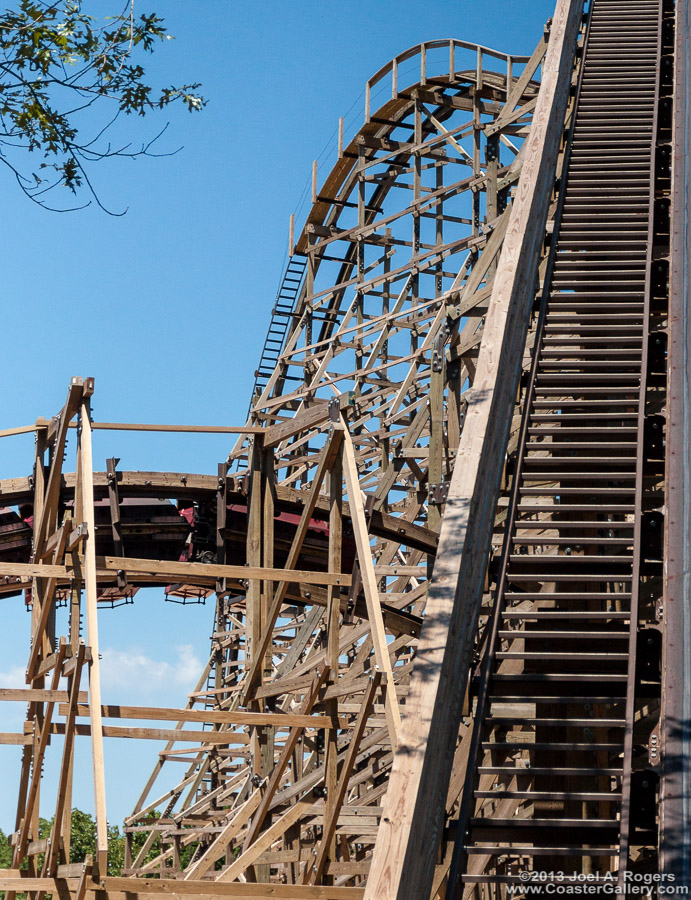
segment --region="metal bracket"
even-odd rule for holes
[[[430,483],[428,487],[428,492],[429,502],[438,505],[445,503],[447,499],[449,490],[450,482],[443,482],[439,483]]]
[[[432,372],[436,373],[440,373],[443,371],[444,359],[445,358],[444,349],[446,337],[446,333],[442,333],[437,336],[434,343],[432,358]]]

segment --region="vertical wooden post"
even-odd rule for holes
[[[273,448],[262,451],[262,531],[262,565],[267,568],[274,568],[274,526],[275,504],[275,477],[274,464],[275,460]],[[261,745],[261,775],[266,778],[272,771],[274,763],[275,728],[263,725]],[[269,628],[269,610],[274,594],[274,581],[266,580],[262,582],[261,614],[263,627]],[[270,644],[263,659],[263,681],[269,681],[272,675],[273,661],[273,648]],[[268,881],[270,873],[268,867],[265,873],[267,877],[260,879]],[[262,700],[260,709],[266,705]]]
[[[263,447],[262,436],[255,434],[252,439],[252,446],[250,456],[250,467],[247,527],[246,557],[248,566],[261,568],[262,544],[262,522],[261,463]],[[261,646],[262,630],[261,603],[262,599],[261,582],[253,578],[248,584],[246,595],[246,653],[248,664],[257,669],[257,687],[263,683],[263,665],[258,664],[257,655]],[[257,728],[253,728],[251,734],[251,763],[254,773],[259,775],[261,770],[261,747]]]
[[[84,570],[87,642],[92,654],[89,670],[89,700],[96,831],[96,866],[99,878],[107,874],[108,844],[102,720],[102,712],[97,603],[97,578],[95,540],[96,536],[94,501],[92,442],[89,395],[86,384],[80,410],[81,483],[83,495],[84,517],[88,532],[84,545]]]
[[[47,446],[45,429],[40,429],[36,433],[34,472],[34,525],[42,514],[46,498],[46,482],[45,455]],[[34,641],[39,641],[41,646],[41,653],[44,657],[50,653],[51,647],[47,634],[48,630],[41,632],[39,627],[42,611],[42,604],[49,601],[44,595],[46,583],[45,579],[33,578],[32,583],[31,596],[32,600],[31,621],[31,628]],[[34,528],[34,554],[42,549],[36,545],[38,537]],[[41,687],[44,679],[32,680],[32,687]]]
[[[476,75],[476,83],[473,94],[473,123],[474,127],[473,158],[473,175],[475,179],[480,175],[481,167],[480,153],[482,128],[481,103],[481,95],[483,84],[483,69],[482,50],[478,47],[477,52]],[[478,236],[480,227],[480,193],[477,185],[473,190],[472,198],[473,202],[473,235]]]
[[[227,517],[227,502],[226,498],[227,482],[227,467],[225,463],[219,463],[217,467],[216,517],[216,561],[220,566],[226,563],[226,541],[225,532]],[[216,586],[216,593],[219,601],[226,591],[226,579],[217,579]]]
[[[429,400],[430,408],[430,429],[428,475],[428,527],[438,533],[441,526],[441,493],[443,444],[444,438],[443,429],[444,423],[443,408],[445,373],[445,334],[440,332],[433,345]]]
[[[342,491],[343,469],[343,444],[341,444],[338,455],[329,474],[329,489],[330,497],[328,571],[332,573],[340,573],[342,564],[342,518],[343,496]],[[340,586],[331,586],[328,591],[327,612],[327,663],[329,667],[329,680],[332,685],[338,681],[339,665],[339,634]],[[338,780],[338,729],[332,728],[327,732],[326,741],[325,778],[326,798],[324,816],[325,825],[336,814],[336,792]],[[326,714],[336,721],[338,716],[338,698],[334,698],[326,702]],[[328,858],[334,860],[336,842],[332,837],[327,850]],[[328,884],[334,882],[330,875]]]

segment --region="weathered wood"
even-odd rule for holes
[[[366,690],[346,755],[339,768],[337,783],[334,787],[334,795],[331,801],[328,814],[325,818],[321,843],[313,867],[307,867],[304,882],[313,884],[320,880],[326,865],[332,839],[333,839],[348,785],[359,749],[361,740],[369,718],[381,677],[381,672],[375,672],[371,677],[370,684]]]
[[[246,825],[262,799],[262,792],[256,789],[239,810],[235,811],[228,822],[214,840],[211,845],[191,867],[185,873],[184,880],[189,881],[204,875],[207,871],[225,852],[228,845],[240,832],[242,828]]]
[[[216,881],[187,881],[105,876],[96,887],[87,886],[87,893],[95,891],[110,898],[115,894],[143,898],[149,896],[178,894],[187,896],[228,897],[244,900],[276,898],[280,900],[361,900],[363,893],[362,888],[355,888],[268,884],[220,883]],[[16,870],[0,869],[0,890],[11,891],[43,891],[50,892],[59,897],[64,895],[65,889],[71,892],[77,891],[79,881],[75,878],[62,879],[50,878],[13,877],[5,874]]]
[[[315,799],[313,793],[308,793],[285,812],[279,819],[263,832],[259,836],[253,844],[248,848],[227,868],[218,877],[217,883],[232,881],[253,864],[260,855],[265,850],[293,824],[302,816],[312,809]]]
[[[333,464],[343,439],[343,428],[333,430],[329,441],[322,455],[311,486],[309,497],[303,509],[291,546],[286,563],[286,568],[290,569],[298,560],[323,479]],[[287,591],[288,579],[279,570],[272,578],[279,583],[267,614],[262,641],[247,673],[244,697],[245,704],[251,699],[258,683],[258,675],[262,662],[272,643],[274,627]],[[331,573],[322,577],[330,580],[314,583],[329,584],[350,584],[350,576]]]
[[[198,731],[183,729],[163,729],[144,727],[125,727],[106,725],[102,725],[100,730],[104,738],[105,737],[165,741],[169,740],[214,745],[228,745],[247,744],[249,740],[246,734],[232,731]],[[91,725],[85,724],[77,724],[74,728],[75,734],[79,736],[91,736]],[[49,734],[65,734],[65,723],[52,723],[49,728]]]
[[[302,733],[302,727],[296,726],[291,731],[285,743],[280,756],[273,768],[268,780],[263,797],[246,835],[245,846],[250,846],[259,833],[265,818],[270,808],[281,781],[283,775],[289,763],[296,745]],[[317,701],[321,690],[329,673],[329,667],[322,665],[318,670],[312,680],[301,707],[301,713],[308,717],[309,713]]]
[[[221,566],[214,564],[153,560],[125,557],[97,557],[97,564],[100,571],[111,573],[122,569],[133,576],[160,575],[173,579],[201,576],[212,579],[227,578],[254,581],[269,579],[289,583],[304,583],[348,586],[350,582],[350,575],[277,568],[266,568],[259,566]]]
[[[0,689],[0,701],[15,701],[27,703],[32,702],[49,702],[66,703],[69,699],[70,695],[68,691],[62,690],[53,691],[48,689],[38,689],[26,688],[24,689]],[[83,703],[87,701],[88,695],[86,692],[79,692],[79,702]]]
[[[527,141],[522,176],[513,206],[489,306],[477,370],[446,507],[436,564],[407,702],[405,719],[384,805],[385,811],[378,837],[365,896],[374,900],[411,900],[429,894],[443,822],[445,798],[480,605],[494,514],[534,292],[534,274],[542,241],[570,87],[576,39],[583,5],[577,0],[558,0],[533,125]]]
[[[324,716],[297,715],[292,713],[252,712],[236,711],[180,709],[153,707],[141,707],[114,705],[103,705],[101,709],[103,718],[163,720],[183,721],[236,725],[269,725],[281,728],[315,728],[330,729],[338,726],[330,717]],[[77,716],[90,716],[90,708],[86,704],[77,707]],[[59,715],[66,715],[68,711],[67,704],[60,704]]]

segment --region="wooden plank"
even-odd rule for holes
[[[176,879],[135,878],[106,876],[100,880],[100,884],[86,890],[89,894],[95,890],[103,897],[104,892],[109,898],[115,893],[134,897],[169,895],[195,895],[213,897],[230,897],[239,900],[266,900],[273,897],[277,900],[362,900],[363,892],[362,888],[354,888],[272,884],[223,883],[209,880],[183,881]],[[78,888],[78,879],[35,878],[29,877],[16,878],[5,874],[16,870],[0,869],[0,891],[46,891],[62,898],[66,890],[73,892]]]
[[[99,877],[107,873],[108,847],[108,830],[106,812],[105,776],[103,746],[103,731],[101,709],[100,663],[99,650],[97,569],[95,549],[96,533],[94,506],[92,440],[89,399],[81,403],[80,414],[80,469],[83,504],[83,515],[89,532],[84,547],[85,612],[87,641],[92,654],[89,670],[90,729],[91,737],[96,833],[96,851],[95,868]]]
[[[102,737],[165,741],[186,742],[220,745],[230,745],[247,744],[249,740],[246,734],[242,733],[226,731],[198,731],[179,729],[162,729],[143,727],[128,727],[101,725]],[[75,734],[79,736],[91,736],[91,726],[87,724],[77,724],[75,728]],[[50,727],[50,734],[65,734],[65,723],[53,723]]]
[[[492,291],[476,373],[447,502],[433,578],[407,701],[400,745],[396,753],[365,896],[370,900],[410,900],[429,895],[445,812],[445,799],[460,718],[491,538],[491,532],[533,297],[539,250],[542,241],[570,87],[576,39],[582,11],[581,0],[558,0],[533,125],[526,143],[523,169]]]
[[[293,727],[329,729],[341,727],[328,716],[297,715],[292,713],[270,712],[257,712],[164,708],[115,705],[103,705],[101,709],[103,718],[111,718],[186,721],[235,725],[268,725],[280,728],[289,728]],[[86,705],[80,705],[77,709],[77,716],[90,716],[90,708]],[[68,714],[68,706],[62,703],[59,707],[59,715]]]
[[[367,605],[368,616],[376,662],[383,675],[386,716],[392,748],[396,748],[399,738],[401,719],[381,607],[366,521],[362,500],[353,444],[349,432],[344,429],[344,444],[343,467],[348,495],[353,528],[364,593]]]
[[[27,669],[26,681],[30,682],[39,677],[37,670],[42,654],[44,663],[51,647],[52,640],[54,633],[54,618],[55,612],[53,603],[57,582],[57,578],[35,578],[32,585],[34,604],[32,611],[32,640]],[[58,540],[53,553],[53,563],[57,564],[63,558],[68,532],[66,528],[62,527],[57,532]],[[63,656],[68,648],[63,648]]]
[[[92,430],[106,430],[151,432],[217,434],[261,434],[265,429],[255,426],[203,426],[128,423],[92,422]]]
[[[36,432],[38,430],[38,426],[34,425],[28,426],[22,426],[0,430],[0,437],[10,436],[14,435],[30,433]]]
[[[0,563],[0,576],[15,576],[25,578],[41,577],[42,578],[68,578],[72,572],[64,565],[21,563],[3,563]]]
[[[37,702],[49,702],[66,703],[69,699],[69,692],[65,690],[57,690],[24,688],[26,689],[0,689],[0,701]],[[88,696],[86,692],[79,692],[79,702],[86,702]]]
[[[32,736],[28,734],[14,733],[0,733],[0,745],[9,745],[30,746],[33,742]]]
[[[329,406],[328,401],[319,399],[311,406],[289,420],[267,428],[265,432],[264,445],[265,449],[273,448],[283,441],[295,435],[320,425],[329,419]],[[349,400],[347,392],[338,396],[339,406],[341,410],[347,407]]]
[[[291,583],[304,583],[324,585],[337,585],[350,586],[350,575],[300,570],[249,566],[223,566],[201,563],[153,560],[138,558],[106,556],[97,558],[98,569],[110,573],[122,570],[133,576],[162,575],[173,579],[201,576],[213,579],[220,578],[244,579],[250,581],[273,580]]]

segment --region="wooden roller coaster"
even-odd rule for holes
[[[0,593],[31,608],[32,636],[23,690],[0,687],[0,700],[28,704],[23,732],[0,735],[23,755],[10,869],[0,871],[5,897],[123,898],[200,897],[390,900],[523,897],[555,877],[563,887],[622,888],[633,882],[691,886],[691,563],[689,346],[689,0],[559,0],[532,57],[516,57],[453,39],[419,44],[387,63],[366,85],[365,123],[347,143],[339,129],[338,160],[321,185],[314,165],[311,209],[297,238],[291,221],[290,260],[271,316],[246,425],[208,428],[95,422],[89,412],[94,380],[73,378],[59,415],[1,435],[36,432],[32,475],[0,480]],[[97,609],[129,602],[137,591],[153,585],[177,602],[213,597],[212,651],[184,710],[101,704]],[[95,429],[228,433],[236,443],[215,474],[120,471],[116,457],[94,472],[91,435]],[[123,876],[108,875],[107,784],[102,745],[110,736],[164,742],[127,825]],[[91,742],[97,855],[71,862],[70,814],[76,740]],[[41,771],[54,734],[63,737],[51,836],[38,836]],[[71,427],[78,434],[74,471],[67,471],[66,440]],[[414,84],[403,81],[411,63],[420,70]]]

